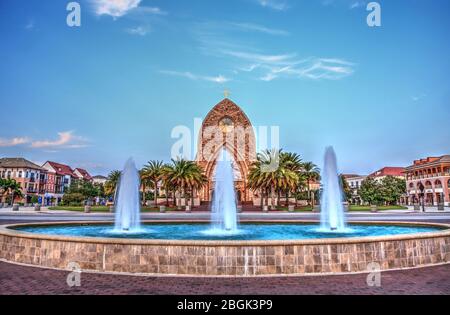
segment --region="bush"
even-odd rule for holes
[[[63,198],[62,202],[61,203],[62,205],[71,206],[82,206],[82,205],[85,200],[85,196],[82,195],[84,194],[78,193],[66,193]]]

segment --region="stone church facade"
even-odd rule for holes
[[[256,201],[257,195],[250,190],[247,185],[247,176],[251,165],[256,159],[256,142],[253,127],[249,119],[239,106],[229,99],[225,98],[211,109],[204,120],[199,135],[196,162],[203,168],[208,179],[208,182],[199,194],[201,202],[207,202],[211,201],[214,190],[214,174],[217,161],[224,149],[227,151],[228,155],[232,157],[234,172],[235,185],[237,197],[239,203],[252,203]]]

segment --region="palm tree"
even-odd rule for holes
[[[120,180],[121,172],[117,170],[115,170],[109,173],[107,181],[105,184],[105,194],[109,196],[114,196],[118,185]]]
[[[295,193],[298,189],[303,180],[303,176],[301,176],[302,166],[302,160],[297,153],[285,152],[280,152],[280,170],[282,175],[280,184],[286,195],[286,206],[290,205],[289,204],[289,193]]]
[[[1,198],[3,201],[3,197],[9,193],[11,196],[11,204],[14,204],[15,197],[17,196],[22,197],[23,195],[20,184],[18,183],[13,179],[0,179],[0,190],[2,193],[2,198]]]
[[[308,204],[311,200],[311,192],[310,185],[312,181],[320,180],[320,171],[318,167],[312,162],[306,162],[304,163],[303,164],[303,174],[306,179],[307,184],[308,200]]]
[[[144,167],[141,172],[141,181],[143,185],[143,203],[145,206],[145,188],[146,184],[152,185],[154,189],[154,204],[157,208],[158,188],[158,184],[163,177],[163,173],[164,163],[161,161],[149,161]]]
[[[199,165],[192,161],[188,161],[183,159],[178,159],[176,160],[172,159],[172,164],[164,167],[162,172],[165,184],[164,183],[165,187],[172,187],[173,190],[178,192],[185,197],[190,191],[191,197],[190,199],[192,207],[194,203],[194,189],[200,189],[208,181],[204,174],[203,169]]]

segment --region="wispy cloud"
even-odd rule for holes
[[[85,138],[75,135],[73,131],[67,131],[63,132],[58,132],[58,138],[54,140],[42,140],[34,141],[30,144],[32,148],[66,148],[73,149],[86,147],[88,146],[87,141]]]
[[[416,102],[426,97],[426,94],[422,93],[422,94],[412,96],[411,99],[415,102]]]
[[[130,28],[126,29],[126,32],[132,35],[136,35],[143,36],[147,35],[150,31],[150,28],[145,26],[136,26],[138,27]]]
[[[284,77],[318,79],[322,79],[337,80],[353,74],[355,64],[344,59],[332,58],[324,58],[310,57],[302,59],[298,58],[295,53],[285,54],[264,54],[239,51],[221,50],[221,54],[234,57],[238,60],[252,63],[243,67],[238,67],[237,71],[250,72],[258,71],[259,75],[259,79],[263,81],[271,81],[275,79]]]
[[[192,80],[200,80],[218,83],[221,84],[231,81],[232,80],[228,78],[221,75],[215,76],[207,76],[197,75],[190,72],[183,72],[167,70],[161,70],[160,73],[168,75],[183,77]]]
[[[30,30],[34,29],[35,25],[35,24],[34,20],[29,20],[27,24],[26,23],[25,28],[26,30]]]
[[[131,12],[146,14],[163,15],[167,14],[166,12],[157,7],[139,6],[142,0],[91,0],[96,15],[108,15],[114,18],[118,18],[123,16]]]
[[[230,26],[231,25],[245,31],[253,31],[268,34],[270,35],[287,36],[289,35],[289,32],[283,30],[271,28],[261,25],[249,23],[242,23],[230,22]]]
[[[0,147],[11,147],[25,144],[30,142],[30,139],[26,137],[16,137],[8,139],[4,138],[0,138]]]
[[[323,6],[332,7],[346,7],[351,10],[363,7],[366,7],[367,3],[371,1],[369,0],[322,0],[322,2],[321,2]]]
[[[208,22],[197,23],[193,31],[195,38],[199,43],[199,50],[205,55],[210,56],[224,60],[229,67],[228,71],[241,78],[255,79],[268,82],[277,79],[287,78],[294,79],[303,78],[317,80],[337,80],[348,76],[354,73],[356,65],[352,62],[342,58],[328,58],[312,56],[302,56],[296,52],[290,51],[279,53],[274,53],[265,51],[254,45],[252,40],[243,40],[239,37],[237,38],[231,33],[233,29],[228,28],[221,24],[216,22],[206,21]],[[252,24],[240,23],[249,28],[257,28]],[[183,73],[184,76],[194,79],[191,73]]]
[[[366,5],[366,1],[356,1],[352,3],[351,3],[349,7],[351,9],[353,9],[361,7],[365,7]]]
[[[284,11],[288,9],[289,7],[286,1],[278,0],[253,0],[256,1],[260,6],[272,9],[278,11]]]

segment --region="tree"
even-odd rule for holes
[[[100,192],[97,186],[88,181],[82,180],[73,180],[69,188],[65,193],[63,197],[63,203],[67,205],[79,205],[85,201],[90,201],[94,198],[100,195]]]
[[[154,203],[155,207],[157,206],[158,190],[158,182],[162,179],[163,175],[163,171],[164,165],[162,161],[149,161],[144,167],[141,172],[141,182],[143,186],[143,204],[145,205],[146,194],[145,193],[145,188],[148,184],[148,186],[153,186],[154,190]]]
[[[109,173],[108,178],[105,184],[105,194],[110,197],[115,196],[116,189],[119,183],[121,172],[117,170],[110,172],[110,175]]]
[[[172,159],[172,164],[166,165],[163,169],[163,173],[162,177],[166,182],[164,187],[172,187],[174,191],[178,191],[185,199],[190,191],[190,197],[191,205],[195,204],[193,198],[194,194],[194,189],[200,189],[207,182],[207,178],[204,174],[203,170],[199,165],[192,161],[188,161],[184,159],[178,159],[176,160]]]
[[[278,198],[283,191],[286,195],[286,204],[288,204],[289,193],[296,193],[303,182],[304,178],[302,175],[302,165],[300,156],[296,153],[282,152],[282,150],[265,150],[257,155],[257,159],[251,166],[249,171],[248,180],[249,189],[260,190],[261,194],[261,208],[264,204],[264,197],[270,198],[270,194],[278,193]]]
[[[344,199],[345,201],[349,201],[352,198],[353,192],[344,176],[341,174],[339,177],[343,193]]]
[[[304,163],[303,164],[303,174],[306,179],[308,195],[308,204],[311,200],[311,190],[310,186],[311,182],[316,181],[320,179],[320,171],[318,167],[312,162],[306,162]]]
[[[18,183],[13,179],[2,179],[0,183],[0,190],[2,193],[2,200],[9,194],[11,197],[11,202],[13,205],[15,198],[16,197],[23,197],[23,195],[21,187],[19,183]]]
[[[359,192],[361,197],[363,201],[367,202],[371,205],[376,205],[380,203],[382,201],[380,185],[374,178],[370,177],[368,177],[362,182],[361,187]]]
[[[383,178],[380,184],[381,198],[385,204],[389,205],[393,205],[397,203],[397,202],[404,193],[406,193],[406,181],[393,176],[387,176]]]

